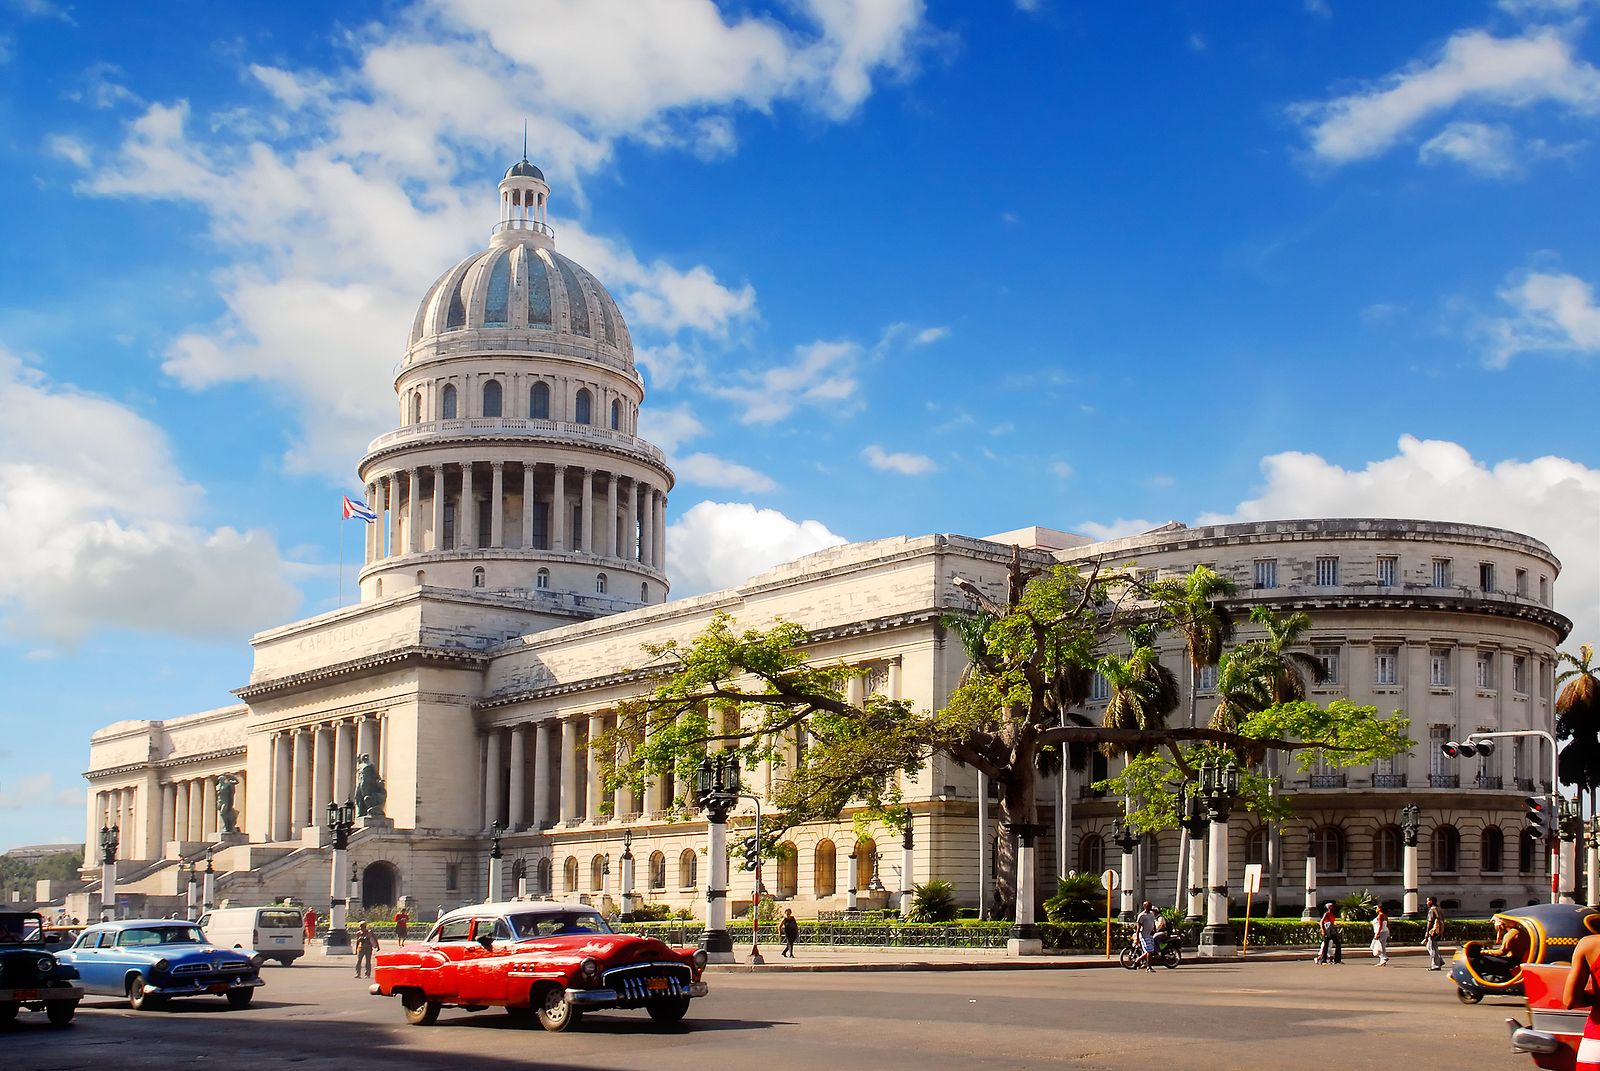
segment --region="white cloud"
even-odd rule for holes
[[[1414,64],[1347,95],[1320,103],[1298,105],[1292,112],[1307,124],[1313,153],[1325,162],[1343,164],[1381,154],[1426,120],[1467,103],[1485,103],[1517,108],[1550,101],[1586,115],[1600,107],[1600,71],[1574,57],[1570,43],[1551,29],[1539,29],[1515,38],[1497,38],[1482,30],[1464,30],[1451,37],[1435,57]]]
[[[1144,519],[1118,518],[1112,521],[1103,523],[1091,520],[1082,521],[1075,525],[1073,530],[1089,536],[1097,540],[1111,540],[1148,531],[1162,523]]]
[[[605,167],[619,139],[710,154],[733,151],[739,114],[790,102],[834,120],[851,115],[881,78],[909,72],[923,32],[922,0],[807,0],[785,9],[789,20],[724,12],[710,0],[419,0],[349,37],[354,61],[327,71],[243,65],[265,98],[239,115],[207,114],[201,102],[169,101],[145,107],[109,152],[58,137],[52,151],[86,169],[81,191],[95,196],[176,200],[200,207],[216,245],[232,258],[214,277],[227,313],[174,339],[165,356],[165,370],[190,390],[243,379],[268,383],[297,406],[300,421],[285,461],[291,469],[345,477],[369,439],[392,425],[394,402],[384,391],[417,301],[435,275],[469,250],[462,238],[483,234],[494,221],[493,176],[480,161],[507,153],[505,134],[529,118],[530,150],[562,194],[581,204],[579,177]],[[594,271],[617,295],[639,340],[639,360],[661,386],[696,369],[684,333],[721,340],[732,326],[758,315],[750,283],[724,284],[709,266],[642,259],[622,244],[558,216],[558,247]],[[853,379],[836,373],[790,389],[788,403],[844,401],[856,391]],[[104,70],[94,73],[108,103],[126,103]]]
[[[1497,6],[1504,11],[1518,17],[1540,18],[1544,17],[1569,18],[1578,14],[1585,8],[1592,4],[1594,0],[1498,0]]]
[[[694,505],[667,529],[668,572],[673,579],[673,596],[678,597],[731,587],[781,563],[847,541],[816,520],[794,521],[775,509],[759,509],[752,504],[703,501]]]
[[[910,345],[915,346],[924,346],[942,340],[950,334],[951,329],[947,326],[934,326],[920,330],[912,339]]]
[[[696,453],[674,461],[673,466],[678,476],[682,479],[702,486],[725,488],[751,493],[769,492],[777,489],[777,484],[768,476],[744,465],[726,460],[707,453]]]
[[[639,415],[639,435],[669,454],[676,453],[682,444],[704,434],[705,427],[686,404],[672,407],[641,407]]]
[[[1288,452],[1268,456],[1260,463],[1266,484],[1252,497],[1227,512],[1203,515],[1197,523],[1320,517],[1395,517],[1483,524],[1521,532],[1547,543],[1561,561],[1564,569],[1556,586],[1556,608],[1574,620],[1573,642],[1592,642],[1600,633],[1600,561],[1594,552],[1594,535],[1600,519],[1600,470],[1569,459],[1549,455],[1528,461],[1481,462],[1456,442],[1401,437],[1397,455],[1368,463],[1363,469],[1347,470],[1312,453]]]
[[[874,443],[862,449],[861,456],[873,469],[908,476],[915,476],[937,471],[938,465],[930,458],[924,455],[901,452],[889,452]]]
[[[1587,356],[1600,352],[1600,307],[1596,304],[1593,289],[1587,282],[1571,274],[1530,272],[1515,282],[1510,282],[1499,291],[1499,298],[1513,308],[1513,315],[1492,320],[1489,326],[1492,348],[1489,358],[1490,365],[1502,367],[1518,354],[1530,351],[1568,352]]]
[[[85,793],[83,789],[60,789],[55,786],[52,775],[48,773],[36,773],[14,780],[0,790],[0,811],[46,809],[82,809],[85,804]]]
[[[1069,479],[1075,474],[1075,470],[1069,463],[1062,461],[1055,461],[1050,463],[1048,467],[1051,474],[1060,479]]]
[[[710,383],[705,388],[712,393],[730,399],[743,407],[741,422],[748,424],[772,424],[784,419],[800,405],[825,406],[834,410],[848,409],[858,390],[855,368],[861,352],[859,345],[849,341],[817,341],[796,348],[793,361],[758,371],[747,371],[741,374],[741,383],[729,386]]]
[[[114,627],[202,636],[240,637],[292,614],[301,599],[269,533],[221,527],[210,530],[193,523],[203,493],[179,474],[161,431],[136,413],[113,402],[52,383],[0,348],[0,561],[0,625],[21,643],[46,650],[70,646],[97,628]]]
[[[1426,165],[1452,161],[1489,176],[1502,177],[1519,173],[1520,165],[1515,157],[1516,139],[1510,129],[1504,125],[1459,120],[1449,124],[1439,133],[1421,145],[1417,158]]]

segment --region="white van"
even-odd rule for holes
[[[257,961],[274,959],[287,967],[305,953],[302,914],[297,908],[280,905],[254,907],[231,907],[215,909],[203,915],[197,922],[209,942],[217,947],[255,950]]]

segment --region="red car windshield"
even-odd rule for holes
[[[545,911],[510,915],[508,921],[519,939],[526,939],[565,935],[580,935],[609,934],[613,932],[602,916],[592,911],[549,912]]]

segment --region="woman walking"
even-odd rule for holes
[[[1374,936],[1371,943],[1372,954],[1377,958],[1376,966],[1388,966],[1387,946],[1390,934],[1388,923],[1388,917],[1380,903],[1372,922]]]

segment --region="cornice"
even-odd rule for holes
[[[335,680],[363,674],[377,669],[408,665],[435,665],[482,669],[489,661],[488,656],[480,652],[411,645],[378,654],[341,662],[304,672],[257,682],[235,690],[233,694],[246,702],[270,696],[288,694]]]
[[[84,771],[82,776],[91,782],[135,772],[143,772],[151,770],[167,770],[207,763],[226,758],[246,756],[247,749],[244,744],[228,747],[189,755],[175,756],[163,759],[126,763],[117,766]]]

